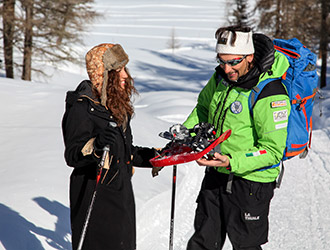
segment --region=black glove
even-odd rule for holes
[[[107,126],[104,130],[97,135],[94,143],[96,151],[103,151],[103,148],[107,145],[111,146],[110,147],[110,154],[112,155],[116,155],[117,153],[117,141],[120,135],[119,129],[115,127],[109,126]]]

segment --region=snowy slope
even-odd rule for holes
[[[206,83],[216,65],[214,49],[214,31],[225,22],[223,1],[207,0],[154,1],[150,0],[135,1],[131,0],[115,1],[98,0],[96,8],[106,14],[105,20],[98,20],[85,35],[86,47],[81,48],[83,57],[85,52],[94,45],[104,42],[121,43],[130,56],[129,68],[140,93],[135,99],[134,104],[136,113],[132,121],[134,141],[136,145],[162,147],[166,142],[157,134],[173,124],[183,122],[194,106],[199,92]],[[0,136],[2,144],[0,152],[1,163],[0,174],[0,249],[19,250],[52,249],[70,249],[70,235],[68,193],[68,186],[71,169],[64,163],[61,125],[66,91],[74,89],[80,81],[86,78],[85,68],[76,66],[62,66],[56,70],[46,64],[42,66],[54,75],[46,81],[36,75],[34,83],[0,78]],[[328,211],[330,200],[330,159],[328,146],[330,142],[330,86],[322,92],[326,98],[321,105],[318,99],[314,109],[314,127],[311,151],[305,160],[295,159],[288,161],[282,187],[276,191],[271,206],[269,243],[263,247],[268,250],[289,249],[328,249],[330,244],[330,217]],[[158,177],[152,179],[150,170],[137,169],[133,179],[136,200],[137,216],[138,250],[168,250],[169,235],[172,167],[163,168]],[[193,222],[196,198],[200,187],[204,169],[193,163],[178,165],[174,243],[174,250],[184,250],[187,242],[193,231]],[[173,52],[167,46],[173,27],[181,47]],[[319,106],[321,106],[324,114],[319,118]],[[230,243],[226,242],[224,249],[231,249]]]

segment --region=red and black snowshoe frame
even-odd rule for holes
[[[210,151],[214,150],[217,146],[228,138],[231,134],[231,130],[228,130],[216,139],[215,136],[216,133],[213,126],[207,123],[199,123],[194,128],[189,130],[189,136],[176,135],[173,131],[172,132],[170,128],[170,133],[166,132],[159,133],[161,137],[169,139],[172,138],[171,142],[167,144],[165,148],[155,157],[150,160],[151,164],[155,167],[160,167],[184,163],[196,160],[201,158],[205,155],[210,153]],[[195,133],[197,136],[190,136],[191,133]],[[182,133],[187,135],[186,130]],[[172,137],[168,135],[172,133]]]

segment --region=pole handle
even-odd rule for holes
[[[96,179],[96,185],[97,185],[101,177],[102,170],[105,164],[106,157],[110,150],[110,145],[105,145],[103,149],[103,153],[101,159],[101,160],[98,165]],[[110,121],[108,124],[109,127],[113,127],[113,128],[117,127],[117,123],[113,121]]]
[[[87,230],[90,218],[94,205],[97,193],[97,189],[96,189],[101,176],[102,170],[102,169],[104,166],[106,158],[107,155],[110,150],[110,145],[106,145],[103,149],[103,152],[101,160],[97,167],[96,185],[94,190],[91,202],[87,211],[87,213],[80,238],[77,250],[81,250],[83,245]],[[108,126],[117,127],[117,123],[115,122],[109,122]]]

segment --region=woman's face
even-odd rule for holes
[[[128,74],[126,72],[125,67],[123,67],[117,70],[118,74],[119,72],[120,85],[123,89],[125,88],[126,80],[128,76]]]

